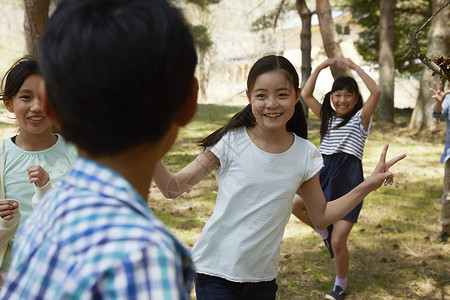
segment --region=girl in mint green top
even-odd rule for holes
[[[0,186],[3,190],[5,198],[0,200],[0,217],[5,222],[12,222],[19,217],[13,213],[20,207],[21,218],[20,225],[28,218],[32,211],[32,201],[36,204],[38,199],[59,179],[67,173],[76,155],[76,149],[71,145],[66,143],[60,135],[54,133],[54,128],[44,111],[42,102],[39,96],[39,87],[43,82],[37,60],[29,56],[25,56],[17,61],[7,72],[2,80],[0,97],[8,111],[14,114],[18,124],[18,135],[3,141],[2,148],[4,152],[3,168],[0,177],[2,181]],[[13,238],[6,245],[0,241],[2,248],[7,247],[0,268],[0,287],[2,286],[8,270],[11,257]],[[4,199],[13,199],[17,201],[19,205],[11,203]]]

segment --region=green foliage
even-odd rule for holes
[[[276,26],[275,22],[284,18],[286,13],[292,10],[296,10],[295,4],[293,4],[288,1],[281,0],[276,4],[279,6],[272,10],[267,12],[252,22],[251,31],[255,32],[275,27]]]
[[[217,4],[222,0],[186,0],[187,3],[193,4],[203,9],[206,9],[209,5],[213,4]]]
[[[197,50],[200,54],[204,54],[208,52],[211,48],[213,44],[211,37],[206,24],[191,25],[191,30],[194,38],[194,42],[197,48]],[[222,0],[184,0],[185,3],[194,7],[196,10],[201,12],[201,14],[209,14],[208,7],[211,5],[218,4]],[[171,0],[172,3],[176,2],[175,0]]]
[[[276,17],[276,12],[274,11],[267,14],[263,15],[256,20],[252,22],[252,25],[251,30],[254,31],[258,31],[266,29],[271,28],[274,26],[274,22]]]
[[[398,0],[396,6],[394,23],[395,25],[395,35],[396,45],[394,54],[396,69],[401,72],[406,71],[412,73],[416,73],[422,70],[422,65],[414,63],[415,58],[410,58],[402,59],[409,48],[409,40],[412,29],[418,29],[431,15],[431,0],[426,0],[406,1]],[[360,35],[360,39],[356,44],[358,52],[368,61],[377,62],[379,57],[379,0],[334,0],[334,8],[343,9],[348,9],[352,14],[353,20],[365,29]],[[425,28],[419,38],[419,44],[426,46],[427,42],[427,33],[430,28]]]
[[[191,28],[194,38],[194,42],[199,52],[207,52],[213,44],[211,37],[208,31],[208,28],[203,25],[193,25]]]

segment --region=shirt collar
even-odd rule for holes
[[[122,175],[107,167],[89,159],[81,157],[78,157],[73,164],[71,170],[66,179],[69,184],[82,189],[87,189],[92,192],[100,194],[105,197],[114,198],[127,204],[137,210],[144,215],[153,214],[147,205],[147,203],[128,181],[122,176]]]

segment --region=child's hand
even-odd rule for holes
[[[14,217],[14,213],[17,208],[18,210],[18,203],[15,201],[4,200],[0,200],[0,217],[4,220],[10,220]]]
[[[350,58],[337,58],[336,61],[336,63],[341,63],[350,68],[350,69],[354,69],[359,66],[353,62]]]
[[[317,68],[320,69],[324,69],[336,63],[337,62],[337,58],[329,58],[327,59],[320,64]]]
[[[384,183],[385,186],[389,184],[392,185],[393,181],[394,175],[393,173],[389,171],[389,168],[399,161],[405,158],[407,154],[402,154],[391,160],[386,163],[386,158],[387,150],[389,145],[387,143],[384,147],[380,156],[380,159],[378,164],[371,175],[367,178],[365,182],[369,185],[372,191],[377,189]]]
[[[29,179],[30,183],[34,183],[38,188],[44,187],[50,180],[49,174],[39,165],[34,165],[27,168],[28,176],[29,174]]]
[[[434,87],[429,89],[433,93],[432,98],[441,103],[442,103],[444,99],[447,94],[450,94],[450,90],[448,90],[444,92],[442,89],[443,88],[442,81],[439,82],[439,87],[434,81],[433,86]]]

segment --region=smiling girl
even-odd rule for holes
[[[61,135],[55,134],[52,124],[45,114],[39,94],[39,88],[43,81],[37,60],[29,56],[25,56],[17,61],[6,73],[2,80],[0,97],[8,111],[14,114],[18,125],[18,134],[12,137],[0,142],[0,167],[0,196],[0,216],[4,222],[17,222],[19,217],[16,211],[20,207],[21,218],[19,226],[28,218],[37,202],[51,187],[51,181],[55,182],[67,173],[76,155],[75,148],[65,142]],[[6,276],[10,263],[13,239],[0,241],[0,246],[7,248],[0,267],[0,288]],[[4,200],[11,199],[16,201]]]
[[[362,166],[362,161],[364,145],[371,128],[371,118],[377,106],[380,96],[380,91],[374,80],[349,58],[329,58],[319,65],[313,72],[307,81],[301,95],[310,109],[321,121],[320,133],[321,139],[319,150],[324,160],[324,167],[320,172],[320,183],[327,202],[332,201],[344,195],[364,181]],[[305,205],[304,200],[299,190],[295,196],[293,202],[292,213],[302,221],[315,229],[322,237],[334,261],[336,272],[335,284],[332,290],[326,295],[326,299],[336,300],[344,298],[347,282],[347,273],[349,265],[349,253],[347,247],[347,239],[353,226],[357,221],[362,205],[362,201],[348,214],[325,229],[317,229],[311,220]],[[352,77],[339,77],[333,82],[332,90],[325,95],[322,104],[314,97],[313,93],[319,73],[324,69],[336,63],[340,63],[357,72],[370,92],[370,96],[364,105],[357,83]]]
[[[306,122],[299,99],[300,94],[298,74],[292,64],[284,56],[265,56],[257,61],[248,73],[247,88],[248,105],[225,125],[201,141],[202,150],[196,159],[176,174],[172,173],[161,163],[157,166],[153,180],[166,198],[174,198],[185,192],[214,170],[218,185],[218,190],[215,208],[193,248],[192,253],[197,273],[195,284],[197,299],[275,299],[277,288],[276,280],[281,242],[285,227],[290,217],[293,196],[299,186],[312,219],[318,228],[323,228],[342,217],[372,191],[377,189],[382,183],[392,184],[393,174],[387,170],[404,155],[385,163],[387,147],[383,149],[380,161],[373,173],[365,182],[333,203],[327,205],[319,184],[318,173],[322,165],[322,158],[317,148],[306,139]]]

